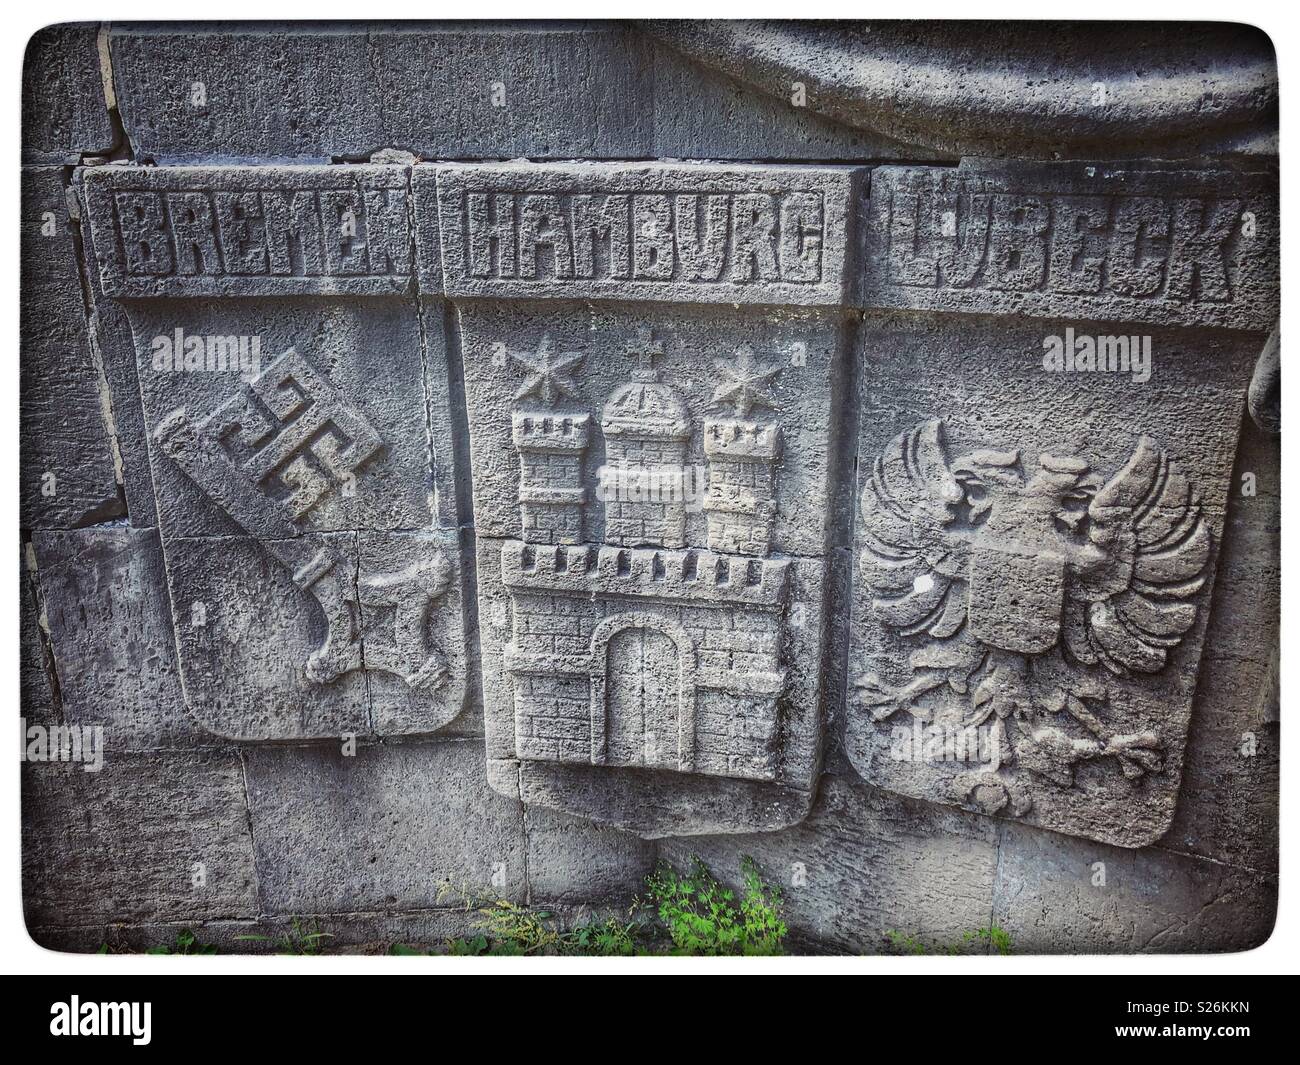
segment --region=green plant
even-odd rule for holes
[[[997,954],[1004,956],[1012,954],[1012,941],[1008,932],[996,925],[965,932],[958,942],[938,949],[932,953],[952,955],[967,953],[967,948],[978,942],[985,942],[992,946]],[[898,953],[917,955],[923,955],[931,953],[918,938],[890,929],[885,934]]]
[[[899,953],[918,955],[923,955],[927,953],[924,945],[915,936],[909,936],[892,929],[885,932],[886,936]]]
[[[563,935],[562,944],[565,953],[582,956],[632,956],[638,953],[638,937],[642,929],[636,921],[624,922],[614,918],[608,918],[603,921],[582,925]]]
[[[697,856],[688,875],[680,875],[667,863],[662,863],[646,881],[647,903],[666,927],[674,948],[671,953],[686,955],[770,955],[782,953],[781,942],[788,931],[780,915],[780,890],[764,883],[755,862],[749,857],[742,858],[741,870],[744,886],[739,905],[735,905],[735,892],[720,885]]]
[[[491,953],[491,948],[486,936],[478,935],[469,939],[455,938],[447,941],[448,954],[452,956],[479,956]]]
[[[214,955],[218,953],[216,945],[199,942],[192,930],[186,928],[179,931],[171,944],[164,944],[148,948],[145,953],[151,955]],[[105,943],[97,953],[108,954],[108,947]]]
[[[234,938],[244,941],[273,943],[277,954],[317,956],[323,953],[323,939],[332,938],[332,934],[320,931],[318,924],[314,919],[309,925],[301,922],[300,918],[293,916],[289,929],[281,936],[277,938],[259,934],[246,934]]]
[[[1012,942],[1009,933],[998,926],[994,925],[987,928],[983,928],[968,932],[963,937],[963,943],[969,943],[979,940],[987,941],[998,955],[1007,956],[1011,954]]]
[[[482,929],[495,948],[502,948],[489,952],[525,955],[545,952],[560,946],[561,936],[551,922],[552,915],[544,911],[534,911],[505,899],[497,899],[479,909],[482,918],[474,923],[474,927]]]

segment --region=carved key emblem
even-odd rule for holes
[[[413,689],[437,689],[448,679],[447,662],[438,649],[426,647],[425,625],[432,603],[450,588],[454,566],[441,549],[401,571],[361,576],[333,545],[306,539],[300,535],[312,510],[331,493],[342,490],[385,446],[373,426],[300,354],[291,347],[207,418],[193,423],[184,407],[172,412],[156,428],[153,439],[201,490],[247,531],[262,534],[261,547],[289,570],[297,587],[313,596],[326,618],[326,635],[304,664],[305,675],[316,684],[326,684],[355,669],[378,669],[399,676]]]
[[[1075,454],[1041,453],[1031,464],[1018,451],[976,450],[948,462],[941,420],[930,420],[896,437],[877,460],[861,496],[861,571],[882,624],[922,644],[910,654],[911,680],[895,688],[870,671],[855,678],[856,700],[880,723],[903,711],[926,723],[945,716],[962,729],[986,728],[979,767],[952,777],[953,798],[988,810],[1025,814],[1031,803],[1021,770],[1070,788],[1078,762],[1112,757],[1131,781],[1163,768],[1163,739],[1154,731],[1115,735],[1106,725],[1110,694],[1104,678],[1157,673],[1194,623],[1212,544],[1196,490],[1153,439],[1141,436],[1127,465],[1105,481]]]

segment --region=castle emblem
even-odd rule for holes
[[[985,763],[952,779],[953,796],[991,812],[1026,813],[1032,804],[1022,770],[1062,787],[1072,786],[1077,763],[1111,757],[1131,781],[1163,768],[1163,740],[1153,731],[1116,735],[1106,726],[1109,692],[1103,678],[1158,673],[1197,619],[1196,596],[1206,582],[1211,540],[1196,490],[1153,440],[1142,436],[1126,466],[1106,481],[1075,455],[1042,453],[1031,467],[1017,451],[976,450],[948,463],[941,422],[932,419],[895,438],[876,462],[861,498],[861,568],[877,618],[902,636],[924,642],[911,655],[912,678],[896,688],[871,672],[856,678],[856,700],[880,723],[903,711],[918,721],[989,730],[992,742],[980,746]]]
[[[589,413],[575,409],[567,390],[524,386],[517,392],[510,433],[520,462],[519,500],[522,538],[501,543],[501,575],[512,604],[513,626],[504,661],[512,685],[516,752],[524,760],[645,768],[763,781],[777,777],[780,700],[786,684],[783,627],[789,593],[789,560],[769,558],[781,441],[778,425],[749,417],[756,407],[773,408],[764,388],[777,370],[754,366],[751,355],[738,356],[739,377],[727,379],[713,398],[731,402],[737,416],[693,420],[685,398],[653,365],[663,348],[647,333],[630,353],[640,365],[604,399],[598,422],[612,487],[592,501],[583,489],[583,460],[595,430]],[[694,434],[702,430],[708,464],[708,549],[687,547],[689,502],[683,478]],[[603,543],[584,538],[603,527]]]

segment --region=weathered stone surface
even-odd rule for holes
[[[95,27],[57,27],[34,38],[27,73],[25,159],[84,166],[29,168],[24,206],[22,711],[33,724],[107,724],[104,772],[65,763],[26,766],[27,903],[34,936],[61,949],[154,947],[189,925],[226,950],[269,951],[298,914],[332,935],[327,950],[373,952],[475,933],[458,888],[537,906],[566,926],[625,909],[659,854],[683,866],[696,853],[734,887],[746,854],[784,891],[794,951],[890,951],[892,931],[944,951],[993,923],[1009,930],[1015,952],[1243,950],[1268,936],[1277,893],[1279,460],[1253,429],[1236,445],[1252,367],[1254,414],[1276,393],[1277,310],[1276,69],[1266,37],[1246,26],[720,23],[118,24],[101,39],[123,102],[104,101]],[[924,744],[931,726],[975,733],[974,759]],[[192,881],[190,850],[234,879]]]
[[[1199,681],[1192,715],[1182,789],[1173,825],[1159,845],[1163,848],[1200,855],[1241,868],[1276,873],[1278,865],[1280,728],[1269,688],[1276,683],[1280,612],[1280,444],[1245,419],[1228,504],[1228,512]]]
[[[77,925],[108,921],[196,920],[256,916],[258,907],[252,845],[244,800],[244,772],[237,752],[118,754],[109,751],[99,772],[86,772],[82,766],[65,762],[26,764],[23,776],[23,873],[27,925]]]
[[[165,163],[231,160],[328,162],[342,157],[362,161],[378,148],[397,147],[431,158],[513,158],[636,157],[650,154],[653,131],[652,75],[641,39],[618,26],[572,22],[524,25],[468,23],[317,27],[307,24],[259,25],[213,32],[209,23],[116,26],[110,38],[123,122],[138,158]]]
[[[901,318],[865,328],[860,338],[869,369],[863,405],[857,564],[846,747],[865,779],[901,793],[951,802],[1126,846],[1149,844],[1165,833],[1173,816],[1246,379],[1257,344],[1249,334],[1158,331],[1150,340],[1149,379],[1109,372],[1047,372],[1043,360],[1045,326],[1012,320]],[[1110,334],[1112,325],[1078,323],[1078,334]]]
[[[992,921],[1009,933],[1016,953],[1209,953],[1250,950],[1264,942],[1272,932],[1277,905],[1277,881],[1269,876],[1151,848],[1131,852],[1004,823],[999,832],[999,855]]]
[[[20,386],[22,400],[20,415],[20,479],[21,523],[26,527],[71,527],[116,516],[123,512],[110,440],[104,424],[102,390],[90,347],[74,235],[61,171],[57,168],[23,168],[21,221]]]
[[[559,813],[540,807],[527,807],[525,816],[530,900],[536,903],[596,906],[603,904],[628,908],[633,898],[640,894],[645,878],[653,870],[656,852],[654,844],[627,833],[592,823],[586,819]]]
[[[644,300],[693,303],[837,304],[843,302],[849,262],[848,212],[858,172],[848,168],[791,168],[687,164],[504,164],[439,165],[436,175],[438,221],[441,231],[444,280],[448,296]],[[415,196],[420,226],[430,225],[433,175],[420,168],[415,175]]]
[[[176,664],[176,650],[158,530],[136,530],[122,524],[80,530],[37,532],[34,544],[64,718],[69,725],[102,726],[108,758],[119,752],[146,750],[191,741],[201,732],[186,711]]]
[[[25,720],[46,723],[55,721],[57,717],[41,623],[41,603],[39,599],[39,586],[35,570],[34,552],[30,544],[23,544],[20,548],[18,583],[20,608],[19,620],[20,630],[20,696],[22,716]]]
[[[933,952],[960,943],[964,933],[987,927],[997,862],[996,830],[987,819],[889,795],[836,774],[822,777],[818,800],[806,822],[782,832],[663,840],[659,854],[683,871],[697,855],[720,881],[734,888],[743,887],[740,872],[743,857],[753,857],[767,882],[783,891],[783,911],[797,951],[816,953],[837,952],[878,954],[890,950],[889,931],[915,938]]]
[[[842,324],[839,314],[802,309],[714,308],[573,304],[573,296],[713,302],[702,260],[751,272],[752,288],[740,277],[727,300],[810,302],[793,277],[757,278],[787,255],[828,297],[838,292],[849,239],[842,226],[856,176],[848,170],[798,173],[758,168],[509,166],[439,168],[436,179],[446,292],[456,305],[473,461],[486,738],[493,786],[533,804],[560,808],[652,838],[666,834],[771,829],[802,817],[819,757],[824,560]],[[635,231],[643,235],[662,223],[658,252],[614,232],[607,271],[642,264],[646,278],[582,279],[579,263],[599,264],[580,217],[602,203],[614,211],[665,209]],[[694,267],[676,249],[696,224],[707,228]],[[416,216],[427,225],[432,180],[416,171]],[[508,304],[461,298],[489,294],[530,297]],[[487,223],[504,226],[491,240],[480,228]],[[764,211],[771,226],[745,229]]]
[[[1152,164],[1127,166],[1081,163],[1030,166],[976,161],[952,169],[883,167],[873,171],[863,275],[864,306],[1142,322],[1270,329],[1278,315],[1278,221],[1275,176],[1195,170]]]
[[[84,175],[89,218],[103,290],[113,297],[289,296],[298,295],[379,296],[407,292],[412,267],[408,204],[408,167],[398,166],[279,167],[141,167],[114,165],[87,170]]]
[[[734,160],[891,160],[925,161],[949,159],[949,154],[911,146],[871,131],[845,127],[818,113],[818,84],[795,75],[779,96],[769,96],[705,63],[689,59],[669,46],[654,47],[654,154],[660,158]]]
[[[23,162],[77,162],[83,153],[107,152],[114,147],[115,136],[104,92],[98,47],[99,25],[92,23],[68,23],[44,27],[32,36],[27,44],[23,72]]]
[[[358,748],[354,757],[344,757],[337,748],[257,748],[247,753],[250,808],[264,912],[274,914],[425,909],[447,904],[446,888],[484,892],[518,901],[524,898],[526,849],[522,807],[483,787],[484,765],[479,742],[468,740],[433,743],[406,743]]]
[[[850,128],[896,138],[921,150],[1045,159],[1079,157],[1100,150],[1112,158],[1187,158],[1218,151],[1275,152],[1277,84],[1276,54],[1266,32],[1246,24],[1182,22],[1172,34],[1169,22],[1078,22],[863,21],[713,20],[652,20],[642,25],[653,36],[705,67],[724,72],[780,100],[788,99],[796,83],[805,85],[808,109]]]

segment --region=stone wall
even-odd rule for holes
[[[881,953],[895,930],[940,948],[994,922],[1021,952],[1198,952],[1248,949],[1269,937],[1277,900],[1279,445],[1247,413],[1247,386],[1277,315],[1276,73],[1268,40],[1246,28],[1028,25],[1012,41],[974,28],[716,23],[212,25],[53,26],[29,42],[24,78],[20,567],[25,911],[32,937],[55,950],[144,949],[189,926],[230,951],[314,918],[339,950],[434,942],[468,931],[455,889],[485,890],[572,921],[627,904],[657,860],[701,857],[728,882],[748,854],[781,886],[797,950]],[[1096,56],[1087,84],[1043,75],[1063,50]],[[955,90],[926,94],[907,73],[920,63]],[[880,58],[873,81],[853,59],[868,47]]]

